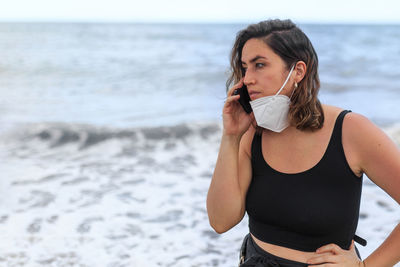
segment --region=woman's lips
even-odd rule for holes
[[[256,92],[253,91],[249,92],[250,99],[253,100],[256,98],[257,98],[257,97],[260,93],[261,92]]]

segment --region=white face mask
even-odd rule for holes
[[[291,102],[288,96],[279,94],[283,89],[287,83],[294,69],[294,65],[293,65],[284,83],[275,95],[262,97],[249,102],[253,110],[257,125],[263,128],[268,129],[275,132],[281,132],[289,126],[288,111],[289,113],[290,102]]]

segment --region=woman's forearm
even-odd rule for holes
[[[398,224],[384,242],[369,256],[364,260],[365,267],[391,267],[400,261],[400,224]]]
[[[224,135],[222,137],[217,161],[207,197],[207,210],[211,226],[219,233],[227,231],[240,221],[244,214],[244,205],[241,198],[240,187],[238,177],[238,165],[240,136]]]

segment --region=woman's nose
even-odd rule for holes
[[[246,85],[254,83],[254,78],[251,72],[252,71],[247,70],[244,74],[243,83]]]

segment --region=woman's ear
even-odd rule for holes
[[[296,83],[300,83],[304,77],[306,72],[307,68],[306,64],[302,61],[298,61],[294,69],[295,71],[295,75],[294,79]]]

